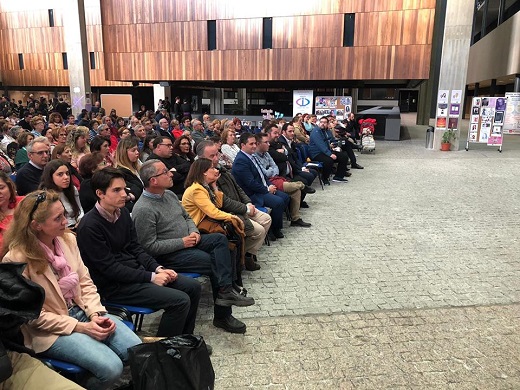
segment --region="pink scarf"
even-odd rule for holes
[[[70,306],[75,295],[75,290],[79,283],[79,278],[77,273],[72,271],[66,260],[60,243],[58,239],[53,239],[54,247],[54,253],[51,249],[41,242],[40,243],[46,254],[52,268],[58,277],[58,282],[59,286],[68,306]]]

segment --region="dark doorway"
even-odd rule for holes
[[[399,107],[401,112],[417,112],[418,102],[418,90],[399,90]]]

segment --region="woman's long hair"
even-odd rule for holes
[[[78,126],[77,128],[69,133],[67,137],[67,143],[66,141],[67,146],[70,146],[73,157],[77,157],[80,153],[89,153],[90,151],[87,141],[89,138],[89,128],[82,126]],[[77,146],[77,141],[80,136],[84,136],[86,141],[84,146],[82,150],[79,150]]]
[[[53,191],[40,191],[29,193],[18,205],[14,213],[13,220],[4,236],[4,246],[2,249],[2,257],[10,250],[15,249],[22,252],[25,256],[29,265],[35,268],[38,273],[43,273],[48,265],[48,261],[45,252],[41,247],[35,231],[31,225],[32,220],[42,223],[49,217],[49,212],[50,206],[59,200],[59,194]],[[44,193],[45,195],[45,200],[39,202],[37,206],[35,204],[39,196]]]
[[[182,135],[175,140],[173,144],[173,153],[178,155],[181,156],[185,156],[192,162],[193,162],[195,158],[195,154],[192,150],[190,138],[186,135]],[[189,152],[186,154],[182,153],[180,149],[180,144],[183,140],[187,140],[190,144]]]
[[[186,178],[185,183],[185,188],[187,188],[193,184],[197,183],[201,185],[206,186],[204,179],[204,173],[212,167],[212,161],[208,159],[204,158],[199,158],[192,164]]]
[[[135,162],[131,162],[128,156],[128,150],[134,147],[138,147],[138,139],[135,137],[126,137],[128,138],[121,139],[118,144],[116,149],[115,160],[115,166],[125,168],[131,171],[134,175],[139,176],[139,169],[141,163],[139,159]]]
[[[51,161],[47,163],[43,171],[41,180],[39,188],[63,193],[69,202],[74,214],[70,216],[75,218],[79,215],[80,211],[79,205],[77,204],[75,196],[75,188],[73,184],[71,175],[70,170],[67,164],[60,159],[56,159]],[[70,178],[69,185],[66,189],[62,189],[55,184],[53,179],[53,175],[61,166],[65,166],[69,172]]]
[[[4,172],[5,171],[0,171],[0,180],[4,182],[7,186],[9,190],[10,194],[9,201],[10,204],[15,204],[16,200],[16,188],[14,182],[10,179],[9,175]],[[0,221],[4,219],[5,215],[0,211]]]

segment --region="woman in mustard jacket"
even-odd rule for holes
[[[81,259],[74,235],[66,229],[67,221],[64,208],[57,193],[52,191],[36,191],[27,195],[20,203],[15,211],[13,221],[4,237],[4,241],[8,246],[8,252],[3,258],[2,262],[20,262],[28,264],[24,272],[24,276],[42,286],[46,294],[42,310],[39,318],[22,327],[25,345],[38,353],[44,353],[45,356],[74,363],[90,372],[80,384],[88,389],[104,389],[109,387],[120,377],[123,367],[123,362],[128,358],[127,349],[140,343],[140,339],[116,317],[107,314],[87,269]]]

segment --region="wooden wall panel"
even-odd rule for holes
[[[216,24],[217,36],[217,50],[243,49],[245,50],[254,49],[262,49],[262,34],[263,18],[255,18],[253,19],[220,20],[218,20]],[[206,33],[206,46],[207,44],[207,32]],[[207,25],[205,29],[207,31]],[[273,31],[273,36],[275,35]]]
[[[297,3],[268,0],[253,2],[238,0],[200,0],[196,1],[146,0],[85,0],[88,52],[94,52],[97,69],[91,70],[91,86],[129,85],[127,81],[191,80],[196,81],[231,80],[326,80],[419,79],[428,77],[435,8],[435,0],[302,0]],[[68,74],[62,67],[61,53],[66,51],[62,25],[67,15],[64,3],[58,0],[42,0],[29,10],[27,6],[8,0],[0,0],[0,43],[4,49],[0,56],[0,72],[5,85],[25,85],[36,80],[39,85],[68,85]],[[342,47],[344,13],[356,13],[354,47]],[[273,17],[273,49],[262,50],[262,21],[264,17]],[[207,51],[207,20],[217,20],[217,50]],[[18,53],[24,53],[26,70],[18,70]],[[55,28],[48,25],[48,9],[54,9]]]
[[[273,18],[273,47],[278,48],[328,47],[336,47],[342,45],[343,33],[343,15],[339,14],[331,15],[300,16],[290,17],[283,17]]]

